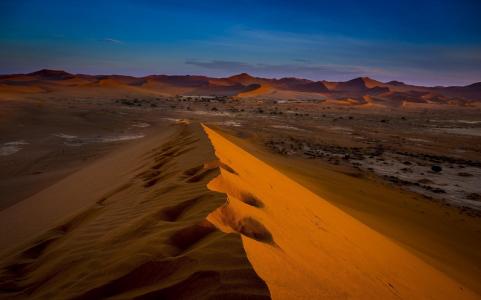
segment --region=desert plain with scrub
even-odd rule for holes
[[[43,70],[30,74],[0,75],[0,299],[455,299],[481,299],[481,84],[437,88],[413,86],[397,82],[384,83],[364,77],[344,82],[313,81],[295,78],[269,79],[242,74],[225,78],[155,75],[144,77],[72,74],[63,71]]]

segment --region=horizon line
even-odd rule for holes
[[[224,77],[219,77],[202,74],[180,74],[154,73],[150,73],[146,75],[137,75],[117,73],[104,74],[78,73],[74,73],[70,72],[65,69],[54,69],[42,68],[26,73],[0,73],[0,76],[17,75],[27,75],[35,73],[42,71],[47,71],[64,72],[71,75],[103,76],[126,76],[136,78],[143,78],[151,76],[189,76],[194,77],[194,76],[211,78],[218,79],[224,79],[241,75],[247,75],[253,78],[273,80],[290,79],[288,78],[295,79],[308,80],[314,82],[348,82],[357,79],[362,78],[366,78],[386,84],[394,81],[405,85],[423,87],[433,88],[442,87],[444,88],[449,87],[464,87],[472,85],[477,83],[481,83],[481,79],[465,85],[422,85],[415,83],[408,83],[404,81],[394,80],[385,81],[381,81],[369,76],[358,76],[348,80],[344,81],[334,81],[322,79],[323,80],[316,80],[300,77],[291,76],[275,77],[260,77],[244,72],[238,73]]]

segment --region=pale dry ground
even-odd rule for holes
[[[411,252],[367,226],[242,149],[212,130],[205,127],[210,139],[221,162],[230,167],[221,169],[221,175],[209,183],[209,189],[226,193],[228,197],[228,203],[209,215],[208,220],[226,232],[238,231],[243,234],[243,243],[249,258],[256,271],[266,282],[274,299],[317,299],[321,298],[334,299],[344,298],[363,299],[480,299],[479,295],[429,264]],[[346,190],[352,187],[338,187]]]
[[[199,299],[239,298],[260,299],[269,298],[269,292],[265,284],[256,274],[247,259],[239,235],[222,233],[206,220],[207,215],[225,202],[225,195],[207,190],[207,183],[219,173],[219,166],[210,144],[200,125],[179,124],[165,128],[158,134],[125,147],[71,175],[42,191],[0,212],[1,247],[4,251],[0,263],[0,298],[5,299]]]

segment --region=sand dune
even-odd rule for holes
[[[49,188],[5,210],[0,213],[2,250],[12,245],[18,245],[3,254],[0,275],[0,298],[9,299],[94,299],[105,298],[128,299],[174,299],[239,298],[260,299],[269,298],[269,292],[264,282],[256,275],[246,257],[239,235],[222,233],[206,220],[207,215],[225,202],[225,196],[208,190],[206,184],[219,173],[216,159],[206,136],[199,125],[180,124],[169,128],[155,137],[141,141],[68,177]]]
[[[274,92],[274,91],[270,85],[264,84],[265,85],[260,85],[256,88],[249,91],[243,92],[238,95],[238,97],[244,98],[260,96],[264,96],[267,94]]]
[[[337,299],[341,298],[366,299],[479,299],[479,296],[385,237],[366,226],[300,185],[230,142],[214,131],[206,127],[208,135],[214,146],[216,154],[227,167],[221,169],[221,175],[209,183],[209,189],[228,194],[228,203],[209,215],[208,220],[226,232],[240,232],[248,256],[256,271],[266,282],[274,299]]]
[[[0,299],[96,299],[100,298],[119,299],[312,299],[480,299],[480,296],[383,235],[375,231],[226,139],[210,128],[184,121],[161,129],[158,134],[135,142],[69,176],[50,187],[0,212],[0,228],[2,255],[0,259]]]

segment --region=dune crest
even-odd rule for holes
[[[479,299],[479,296],[384,236],[376,232],[242,149],[208,127],[204,127],[215,149],[215,153],[221,162],[221,175],[209,182],[208,188],[228,195],[228,202],[208,216],[208,220],[224,232],[237,232],[241,234],[245,250],[252,265],[261,278],[265,280],[274,299],[331,299],[335,298],[370,299]]]
[[[208,299],[232,298],[269,299],[269,292],[266,285],[253,270],[247,258],[239,235],[222,233],[206,220],[207,215],[225,202],[225,195],[209,191],[205,185],[220,172],[209,141],[199,124],[184,123],[170,126],[158,135],[132,145],[126,150],[75,173],[31,198],[1,212],[1,217],[13,216],[17,223],[7,219],[1,222],[3,231],[12,233],[1,240],[4,247],[8,244],[20,245],[0,259],[0,299]],[[82,190],[73,189],[71,184],[77,184]]]

